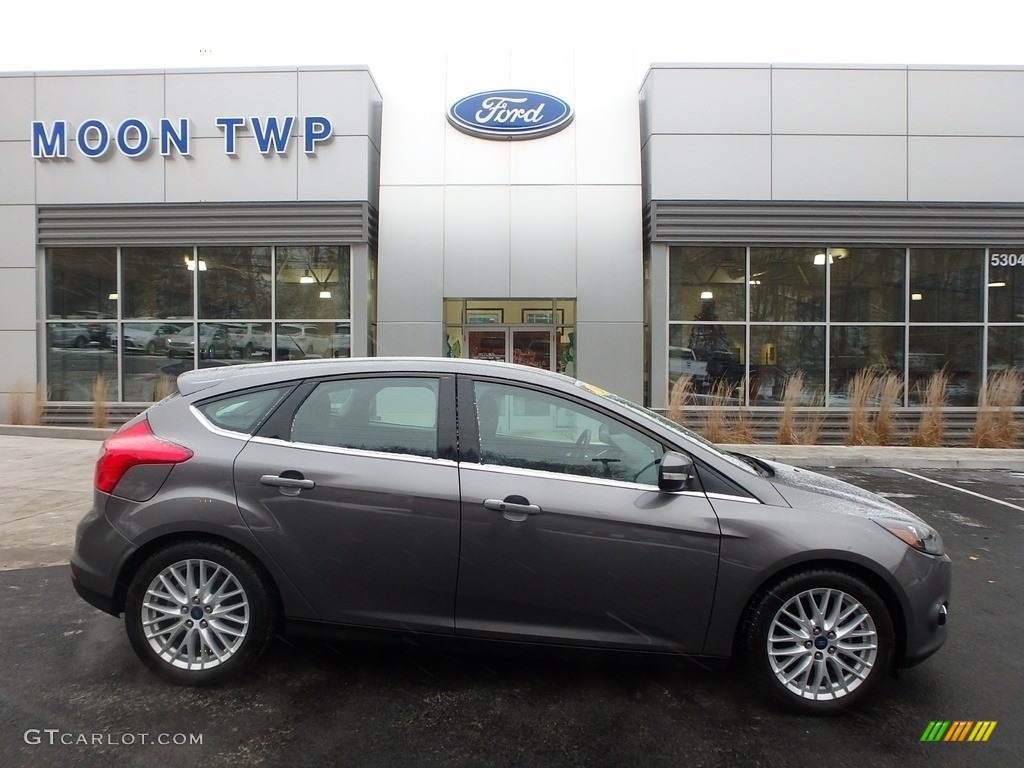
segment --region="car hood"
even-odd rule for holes
[[[846,482],[811,471],[771,461],[759,459],[774,472],[771,482],[785,499],[794,507],[815,511],[852,515],[869,519],[886,519],[922,523],[920,519],[904,508],[886,498]]]

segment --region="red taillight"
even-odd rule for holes
[[[144,419],[131,427],[115,433],[104,441],[101,453],[96,465],[95,478],[95,485],[97,489],[108,494],[112,493],[126,472],[134,466],[144,464],[177,464],[188,460],[193,456],[193,452],[187,448],[161,439],[154,435],[147,420]]]

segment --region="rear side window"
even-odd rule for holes
[[[387,377],[321,382],[311,393],[296,411],[291,434],[291,441],[382,452],[437,457],[438,380],[431,378],[413,378]]]
[[[236,432],[251,434],[275,405],[279,403],[291,389],[291,386],[281,387],[247,392],[205,402],[196,406],[204,417],[217,427]]]

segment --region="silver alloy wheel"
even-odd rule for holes
[[[187,670],[201,670],[213,668],[230,659],[245,641],[250,626],[250,604],[244,589],[235,575],[218,563],[202,559],[189,559],[173,563],[160,572],[148,586],[141,608],[141,621],[146,640],[153,651],[159,658],[175,667]]]
[[[767,647],[770,666],[777,679],[786,689],[802,698],[819,701],[838,699],[856,690],[870,675],[878,654],[878,632],[871,614],[856,598],[838,589],[822,588],[803,591],[789,599],[775,614],[768,632]]]

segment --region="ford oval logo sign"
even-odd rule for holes
[[[566,127],[573,120],[573,111],[566,102],[554,96],[540,92],[520,90],[501,90],[480,93],[465,97],[452,105],[448,112],[448,120],[457,129],[470,135],[488,139],[507,140],[520,140],[537,138],[555,133]]]

